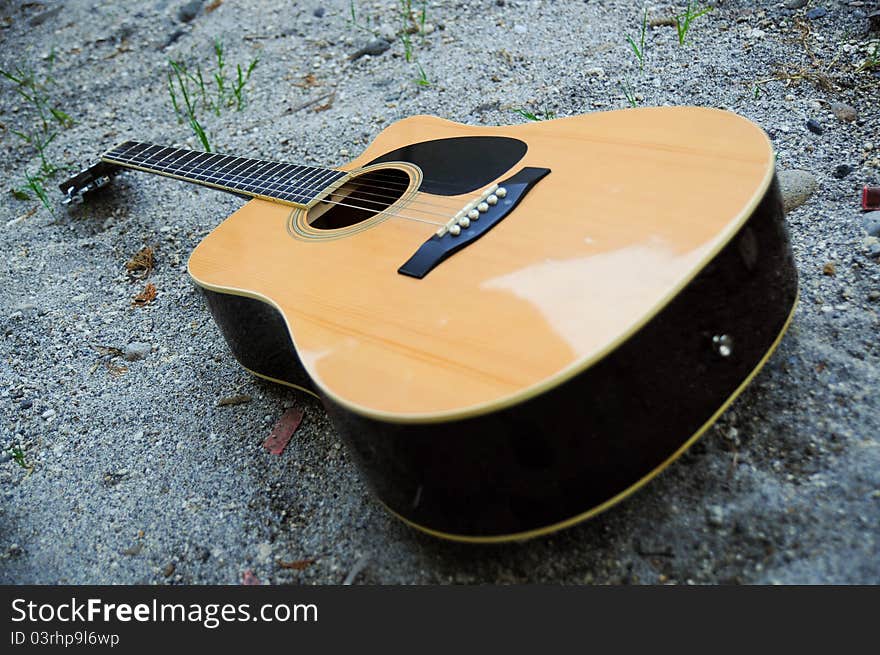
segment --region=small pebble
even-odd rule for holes
[[[807,4],[807,0],[786,0],[785,4],[785,8],[794,10],[802,8]]]
[[[125,346],[123,353],[124,359],[128,361],[134,361],[145,358],[151,351],[151,345],[143,342],[132,342]]]
[[[809,119],[806,124],[809,131],[815,134],[819,135],[823,134],[824,130],[820,123],[814,119]]]
[[[326,11],[324,7],[318,7],[313,11],[313,15],[318,18],[322,18],[325,14]]]
[[[376,56],[381,54],[390,48],[390,43],[384,39],[379,38],[371,41],[365,46],[352,54],[349,58],[352,61],[356,60],[365,55]]]
[[[851,106],[844,103],[836,102],[831,104],[830,108],[833,114],[840,120],[847,122],[853,122],[857,120],[858,116],[857,110]]]
[[[204,0],[193,0],[183,5],[177,12],[178,19],[182,22],[190,22],[199,14]]]
[[[707,521],[709,525],[716,527],[723,525],[724,517],[723,509],[717,505],[712,505],[707,508]]]
[[[841,164],[836,167],[833,174],[836,179],[842,179],[849,175],[852,172],[853,168],[850,164]]]
[[[805,15],[809,20],[813,20],[824,17],[827,13],[826,9],[822,7],[817,7],[811,9],[807,11]]]
[[[869,236],[874,237],[880,237],[880,211],[873,211],[867,213],[862,216],[862,227]]]
[[[876,291],[871,291],[868,295],[868,300],[874,302],[880,300],[880,291],[874,290]]]
[[[788,212],[802,205],[810,198],[817,188],[818,184],[816,178],[809,171],[796,170],[779,171],[778,176],[785,211]]]
[[[825,276],[831,276],[835,275],[836,271],[835,265],[831,262],[827,262],[823,267],[822,271]]]
[[[182,29],[177,29],[169,35],[164,44],[164,47],[168,47],[177,41],[186,34],[186,31]]]
[[[176,568],[175,564],[173,562],[166,565],[163,570],[162,573],[165,578],[170,577],[174,572]]]

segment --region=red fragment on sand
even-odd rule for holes
[[[862,200],[862,208],[865,210],[880,210],[880,187],[876,186],[872,187],[868,186],[863,187]]]
[[[300,424],[303,417],[302,411],[295,408],[289,408],[282,416],[275,425],[270,435],[263,444],[264,448],[274,455],[281,455],[296,430]]]
[[[250,570],[246,570],[243,575],[242,581],[242,585],[252,586],[253,585],[261,585],[260,581],[254,573]]]

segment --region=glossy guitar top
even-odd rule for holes
[[[466,168],[474,150],[437,149],[440,154],[419,162],[423,190],[414,188],[379,218],[351,228],[312,230],[303,211],[265,200],[253,199],[214,230],[193,252],[188,268],[195,281],[208,290],[252,298],[272,305],[284,319],[302,365],[322,395],[357,415],[393,423],[438,422],[488,414],[540,395],[591,367],[621,344],[668,304],[721,250],[755,210],[773,181],[774,159],[768,139],[760,127],[732,113],[712,109],[668,107],[619,111],[506,127],[472,127],[421,115],[388,126],[362,155],[342,169],[352,171],[413,144],[460,137],[509,137],[527,145],[524,154],[471,192],[451,194],[428,192],[432,179],[441,193],[458,166]],[[551,169],[494,229],[439,264],[420,280],[397,271],[437,229],[490,186],[526,167]]]

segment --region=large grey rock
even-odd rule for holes
[[[817,188],[818,184],[814,175],[808,171],[793,169],[795,170],[781,171],[777,174],[783,199],[784,208],[786,213],[802,205],[810,198]]]

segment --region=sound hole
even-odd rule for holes
[[[410,176],[403,170],[388,167],[372,171],[356,176],[334,191],[327,197],[309,210],[308,219],[310,227],[321,230],[331,230],[349,227],[367,220],[382,212],[401,198],[410,183]]]

